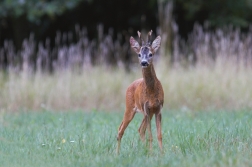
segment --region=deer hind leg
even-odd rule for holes
[[[134,117],[135,113],[133,110],[126,110],[121,124],[118,130],[117,141],[118,141],[117,150],[117,154],[119,154],[121,139],[123,135],[125,130],[131,121]]]
[[[138,130],[138,131],[140,135],[140,139],[142,140],[143,143],[145,140],[145,135],[147,124],[147,116],[144,116],[144,117],[140,126]]]
[[[159,112],[155,114],[156,123],[157,133],[158,142],[160,149],[161,152],[163,152],[162,147],[162,138],[161,125],[161,121],[162,115],[161,117],[161,113],[159,110]]]
[[[144,117],[140,126],[138,130],[138,131],[140,135],[141,140],[144,142],[145,140],[145,136],[147,125],[147,119],[148,119],[147,115],[144,115]],[[152,118],[153,114],[150,115],[150,121]]]

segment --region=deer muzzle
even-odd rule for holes
[[[141,61],[141,63],[140,63],[142,67],[146,67],[150,64],[146,61]]]

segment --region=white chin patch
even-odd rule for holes
[[[141,66],[142,68],[146,68],[150,65],[146,65],[145,66]]]

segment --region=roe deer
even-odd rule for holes
[[[125,130],[133,118],[136,112],[140,112],[143,113],[144,117],[140,126],[138,130],[142,141],[145,141],[145,136],[146,128],[148,128],[149,138],[149,146],[152,150],[152,143],[151,120],[154,114],[155,114],[157,132],[158,144],[162,153],[162,144],[161,121],[161,109],[163,106],[164,98],[164,94],[162,86],[160,82],[157,78],[155,72],[153,64],[153,58],[154,54],[160,46],[161,41],[161,37],[157,36],[155,40],[152,43],[150,38],[153,31],[148,32],[148,38],[146,44],[141,37],[141,34],[138,30],[138,35],[140,39],[140,44],[132,37],[130,37],[130,44],[133,49],[138,55],[139,61],[142,68],[142,72],[143,78],[136,80],[127,88],[126,95],[126,108],[122,122],[118,130],[118,134],[117,138],[118,142],[117,149],[117,153],[119,153],[121,140]]]

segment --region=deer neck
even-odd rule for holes
[[[155,86],[155,82],[157,79],[156,74],[154,68],[152,64],[151,64],[146,68],[142,68],[142,71],[144,83],[145,84],[147,89],[152,90],[153,90]]]

